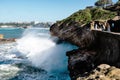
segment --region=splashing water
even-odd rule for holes
[[[51,38],[47,37],[37,36],[37,33],[35,33],[27,31],[27,34],[24,35],[22,39],[21,37],[21,39],[17,41],[18,45],[17,47],[20,52],[27,57],[28,57],[28,58],[32,63],[35,66],[43,69],[50,73],[53,72],[51,73],[56,72],[54,73],[58,72],[56,73],[60,72],[64,72],[67,71],[67,58],[65,53],[67,53],[65,52],[73,49],[77,47],[67,43],[57,44],[54,42],[53,42]],[[44,33],[45,35],[47,34],[45,33]],[[42,34],[43,36],[43,33]]]
[[[16,42],[7,44],[0,45],[0,80],[70,80],[67,68],[67,62],[66,51],[73,50],[71,49],[76,49],[77,47],[65,42],[63,42],[58,44],[54,41],[57,41],[57,38],[51,38],[51,36],[49,34],[49,29],[47,29],[41,28],[43,29],[38,28],[36,29],[26,29],[24,33],[23,32],[23,37],[17,40]]]

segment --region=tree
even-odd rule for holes
[[[113,4],[112,0],[97,0],[99,1],[95,2],[95,6],[104,7],[110,4],[110,5]]]

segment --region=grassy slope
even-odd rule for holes
[[[88,23],[93,20],[107,20],[112,18],[115,17],[116,13],[117,12],[111,12],[107,10],[105,10],[101,8],[90,8],[92,9],[88,9],[80,10],[76,12],[67,18],[63,20],[56,22],[59,24],[63,24],[61,23],[68,25],[72,22],[76,22],[80,24],[79,25],[85,24]]]

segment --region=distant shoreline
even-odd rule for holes
[[[0,23],[0,28],[24,28],[37,27],[49,28],[53,23],[54,22],[44,22],[46,23],[42,22],[36,22],[32,21],[34,22],[12,22],[4,23]]]

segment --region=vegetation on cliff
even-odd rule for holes
[[[116,12],[112,12],[108,10],[106,10],[102,8],[94,7],[96,8],[87,8],[83,10],[80,10],[76,12],[70,16],[65,19],[62,20],[57,22],[56,24],[60,24],[58,25],[65,24],[66,26],[70,25],[71,22],[77,22],[78,24],[78,26],[88,23],[91,21],[96,20],[106,20],[111,19],[116,16]]]

